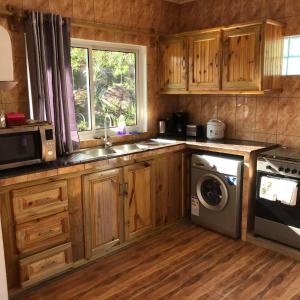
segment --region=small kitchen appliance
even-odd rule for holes
[[[300,249],[300,202],[298,189],[300,182],[300,152],[296,152],[281,148],[262,153],[258,156],[257,163],[256,195],[255,210],[254,234],[280,243]]]
[[[56,147],[54,129],[51,124],[44,122],[30,124],[2,129],[0,129],[0,170],[29,165],[52,161],[56,159]]]
[[[159,120],[158,123],[158,127],[159,135],[165,135],[166,133],[166,128],[167,130],[166,125],[166,120]]]
[[[173,113],[174,127],[174,132],[175,136],[180,137],[185,137],[186,135],[186,127],[188,120],[188,113],[186,112],[176,112],[178,113]]]
[[[208,121],[207,126],[207,138],[213,140],[223,139],[226,126],[222,121],[216,119],[212,119]]]

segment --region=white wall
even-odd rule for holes
[[[12,47],[11,40],[9,34],[5,28],[1,26],[0,27],[0,67],[0,81],[13,81],[14,76],[13,75],[13,64],[12,51]]]
[[[1,224],[1,219],[0,222],[0,299],[3,300],[8,300],[8,294],[7,285],[6,272],[4,255],[3,240]]]

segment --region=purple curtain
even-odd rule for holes
[[[37,120],[43,120],[48,121],[54,124],[56,137],[57,151],[59,155],[70,153],[79,148],[79,140],[77,131],[74,100],[73,93],[70,48],[70,20],[59,15],[49,14],[44,14],[40,12],[30,11],[25,24],[25,29],[27,60],[30,77],[29,82],[32,107],[32,117]]]

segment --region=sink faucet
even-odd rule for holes
[[[106,113],[104,120],[104,139],[103,137],[104,144],[106,149],[111,147],[112,145],[112,144],[109,140],[108,134],[108,130],[111,125],[111,117],[107,114]]]

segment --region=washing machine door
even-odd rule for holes
[[[228,202],[228,190],[224,181],[219,177],[213,174],[206,174],[199,178],[196,188],[197,195],[199,200],[203,206],[210,210],[215,211],[219,211],[223,210],[226,206]]]

